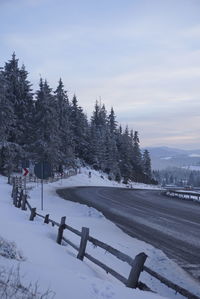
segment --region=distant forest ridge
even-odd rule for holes
[[[78,160],[91,165],[94,169],[101,170],[107,173],[111,179],[127,182],[130,180],[147,183],[156,183],[152,177],[151,166],[151,161],[148,150],[141,151],[140,146],[139,136],[137,131],[129,130],[127,125],[124,131],[121,126],[117,124],[115,113],[113,108],[107,113],[105,105],[97,102],[95,104],[91,119],[89,120],[78,103],[76,95],[70,100],[61,79],[59,81],[56,90],[52,90],[47,81],[41,78],[39,83],[38,90],[34,93],[32,89],[32,85],[28,78],[28,73],[24,65],[19,66],[19,62],[14,53],[9,61],[0,69],[0,172],[7,175],[16,170],[19,169],[20,161],[25,160],[30,160],[34,163],[38,161],[43,160],[50,162],[53,168],[58,170],[68,166],[75,167]]]

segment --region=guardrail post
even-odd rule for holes
[[[36,215],[36,208],[31,208],[31,214],[29,220],[32,221],[33,221]]]
[[[63,216],[61,219],[60,226],[59,224],[57,239],[57,243],[61,245],[63,234],[63,232],[65,228],[65,224],[66,216]]]
[[[130,272],[126,285],[127,287],[132,288],[137,288],[139,278],[140,274],[143,270],[143,267],[147,257],[147,255],[143,252],[137,255],[136,256],[133,262],[131,271]]]
[[[45,216],[44,223],[48,224],[49,222],[49,214],[48,214]]]
[[[89,228],[85,227],[82,227],[81,241],[80,242],[79,252],[77,256],[78,259],[83,260],[84,258],[86,247],[89,234]]]

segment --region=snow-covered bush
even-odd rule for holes
[[[22,253],[19,249],[18,251],[16,244],[13,242],[9,242],[11,241],[6,240],[0,236],[0,256],[2,256],[9,259],[14,259],[19,261],[24,260],[24,258]]]
[[[3,299],[49,299],[54,297],[54,293],[48,290],[42,294],[39,290],[37,283],[33,284],[29,284],[28,286],[24,286],[21,282],[20,268],[19,265],[14,268],[14,267],[9,270],[6,268],[0,265],[0,298]],[[0,258],[3,257],[9,259],[13,259],[19,261],[24,261],[25,259],[22,253],[17,248],[16,244],[5,239],[0,236]]]

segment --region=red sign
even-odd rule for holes
[[[27,176],[29,173],[29,172],[28,168],[23,168],[22,171],[23,173],[22,174],[23,176]]]

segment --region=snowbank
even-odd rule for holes
[[[127,288],[113,277],[109,275],[86,259],[82,262],[75,257],[77,253],[69,246],[61,246],[56,243],[57,229],[49,225],[43,224],[42,220],[36,217],[34,222],[28,221],[29,215],[29,211],[22,211],[13,207],[10,197],[11,187],[6,184],[7,180],[0,176],[0,234],[2,237],[15,242],[20,250],[22,250],[25,260],[20,262],[20,266],[23,277],[23,281],[26,285],[37,280],[42,293],[49,289],[55,292],[55,298],[60,299],[68,298],[73,299],[86,298],[96,299],[111,298],[116,299],[127,298],[160,298],[156,294]],[[198,288],[194,281],[190,279],[184,271],[166,257],[162,252],[143,242],[128,236],[96,210],[80,204],[63,200],[56,193],[57,188],[77,186],[110,186],[121,187],[122,185],[109,181],[106,177],[102,178],[98,172],[92,171],[91,179],[88,176],[88,169],[84,168],[78,175],[50,184],[44,184],[44,211],[40,211],[40,196],[41,190],[39,185],[32,183],[28,184],[31,205],[37,208],[38,212],[45,214],[49,213],[51,218],[58,222],[62,216],[66,216],[66,223],[80,230],[82,226],[89,227],[91,235],[107,243],[125,253],[133,257],[143,250],[148,256],[146,264],[160,273],[165,275],[173,281],[193,291],[198,290]],[[130,271],[130,266],[125,263],[121,262],[101,249],[95,248],[88,244],[87,248],[87,252],[114,268],[124,276],[127,277]],[[147,273],[142,273],[141,280],[163,296],[171,298],[183,298],[183,297],[154,280]],[[12,266],[17,267],[19,261],[4,258],[0,256],[0,265],[4,265],[8,268]],[[80,239],[69,231],[65,231],[65,236],[73,242],[79,245]]]

